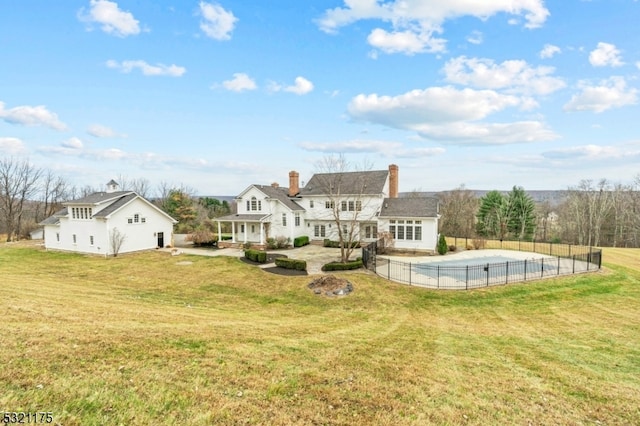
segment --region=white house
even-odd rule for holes
[[[304,188],[299,188],[299,175],[296,171],[289,172],[289,188],[284,188],[275,183],[269,186],[251,185],[236,197],[238,210],[236,214],[218,218],[218,231],[221,232],[221,223],[231,223],[232,240],[218,242],[221,247],[246,243],[261,247],[265,246],[268,238],[286,237],[292,240],[300,236],[308,236],[311,241],[320,242],[326,239],[338,241],[340,232],[354,235],[353,241],[367,242],[376,241],[380,232],[389,232],[393,235],[396,248],[434,251],[437,243],[439,211],[437,198],[431,197],[409,198],[398,198],[398,166],[391,164],[388,170],[357,172],[323,173],[313,175]],[[343,229],[337,229],[337,216]]]
[[[45,248],[102,255],[109,255],[166,247],[172,243],[173,233],[173,226],[177,221],[137,193],[130,191],[118,191],[118,184],[112,180],[107,185],[107,191],[94,193],[85,197],[63,203],[64,208],[43,221]]]

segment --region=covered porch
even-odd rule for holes
[[[233,214],[216,219],[218,230],[218,235],[222,235],[222,223],[230,223],[232,240],[218,240],[218,247],[222,248],[229,247],[239,247],[248,243],[257,248],[262,249],[266,247],[266,242],[269,237],[269,229],[271,214],[264,215],[258,214]]]

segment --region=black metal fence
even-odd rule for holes
[[[380,276],[397,282],[437,289],[471,289],[532,280],[553,276],[565,275],[600,270],[603,252],[598,248],[548,243],[538,243],[534,250],[533,242],[501,241],[483,240],[483,248],[494,248],[508,250],[516,250],[539,254],[520,260],[512,260],[501,262],[488,262],[474,265],[470,260],[468,265],[453,265],[437,262],[413,262],[394,259],[378,255],[384,248],[384,242],[381,240],[363,247],[362,257],[364,265]],[[465,262],[461,259],[457,262]]]

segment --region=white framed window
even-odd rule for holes
[[[60,240],[60,234],[58,233],[56,233],[56,241],[59,242]]]
[[[341,204],[341,211],[347,211],[347,201],[342,201]]]
[[[282,216],[282,226],[287,226],[287,217],[286,213],[283,213]]]
[[[251,225],[251,233],[255,233],[255,225]]]
[[[300,217],[300,213],[295,213],[295,219],[294,217],[295,225],[296,227],[300,226],[301,222]]]
[[[72,237],[73,244],[76,244],[77,242],[77,238],[76,234],[73,234]]]
[[[325,225],[314,225],[314,236],[317,237],[325,237],[326,235],[326,229]]]
[[[240,232],[243,233],[245,232],[245,226],[246,225],[242,224],[240,226]]]
[[[335,207],[335,202],[330,200],[327,200],[325,203],[325,208],[328,209],[334,209]]]
[[[137,214],[134,214],[133,221],[135,223],[139,223],[140,219],[140,218],[139,214],[135,213]]]
[[[314,208],[314,200],[310,200],[309,202],[309,206],[310,208]]]
[[[90,236],[89,238],[90,246],[94,246],[94,236]]]

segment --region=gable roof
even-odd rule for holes
[[[314,174],[305,187],[301,189],[299,196],[322,195],[378,195],[383,193],[389,174],[389,170],[378,170],[375,171],[328,173]]]
[[[96,192],[81,198],[64,202],[63,205],[80,204],[100,204],[108,201],[117,199],[129,194],[136,194],[131,191],[117,191],[115,192]]]
[[[407,218],[414,217],[438,217],[438,199],[434,197],[422,197],[418,198],[414,197],[409,197],[407,198],[385,198],[380,212],[379,217],[392,217],[390,218],[403,217]]]
[[[126,195],[119,198],[106,207],[101,210],[92,216],[94,217],[106,217],[119,209],[127,204],[138,196],[136,193],[130,193]]]
[[[289,197],[288,192],[288,188],[276,187],[269,185],[252,185],[265,194],[267,197],[276,199],[293,211],[304,211],[305,209]]]

